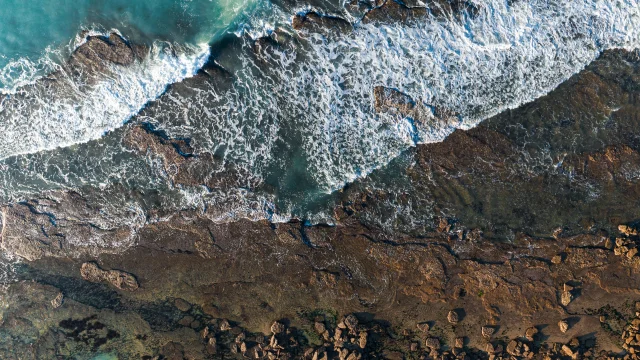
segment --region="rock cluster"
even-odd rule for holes
[[[593,350],[595,343],[592,338],[587,338],[581,341],[577,338],[573,338],[567,343],[555,343],[547,345],[539,351],[539,352],[543,359],[547,360],[564,358],[565,359],[586,359],[593,358],[595,354]],[[602,358],[603,356],[597,357]]]
[[[636,315],[634,319],[627,325],[622,334],[622,348],[626,350],[628,354],[625,357],[625,359],[638,359],[640,356],[640,302],[635,303],[636,311]]]
[[[223,356],[232,354],[255,359],[281,359],[300,358],[317,360],[326,359],[356,360],[370,357],[368,345],[370,327],[361,324],[353,314],[349,314],[334,326],[330,326],[323,317],[316,317],[312,332],[319,336],[322,344],[303,347],[304,338],[310,337],[299,330],[288,326],[282,321],[274,321],[270,327],[270,335],[252,334],[237,326],[232,326],[227,319],[214,319],[199,332],[209,355]]]
[[[608,239],[605,245],[609,249],[613,248],[614,254],[618,256],[623,256],[630,260],[638,262],[638,246],[636,240],[638,240],[638,231],[634,228],[630,226],[622,224],[624,225],[618,225],[618,229],[624,237],[619,237],[615,239],[615,242]]]

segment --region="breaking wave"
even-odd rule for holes
[[[209,55],[209,48],[205,45],[198,47],[185,47],[185,51],[176,54],[169,43],[155,42],[151,48],[149,56],[141,62],[125,67],[113,65],[111,70],[94,84],[79,83],[65,73],[65,69],[59,68],[52,74],[56,79],[55,87],[45,83],[37,82],[6,95],[0,101],[0,125],[3,129],[0,139],[0,159],[20,154],[39,152],[72,145],[100,138],[107,132],[120,126],[149,102],[162,94],[167,86],[195,74],[203,65]]]
[[[174,137],[192,139],[197,151],[210,151],[249,176],[238,179],[233,190],[179,188],[182,198],[179,203],[203,209],[221,208],[215,211],[215,220],[242,217],[284,220],[290,216],[323,219],[331,217],[309,204],[384,165],[408,148],[420,143],[439,142],[456,129],[468,129],[504,109],[515,108],[547,93],[595,59],[604,50],[614,48],[637,48],[640,44],[640,3],[636,1],[521,1],[487,0],[474,2],[479,11],[476,17],[465,15],[443,19],[425,19],[408,23],[370,23],[346,13],[340,15],[354,23],[353,29],[341,34],[297,33],[289,27],[291,13],[269,3],[262,4],[236,33],[240,46],[230,55],[216,59],[234,78],[229,87],[185,83],[191,91],[170,91],[147,108],[141,118]],[[161,95],[168,84],[179,82],[195,73],[209,57],[209,47],[194,47],[176,57],[167,51],[168,44],[157,42],[149,59],[128,68],[118,68],[113,74],[88,90],[71,86],[63,92],[48,94],[38,90],[36,96],[19,92],[7,96],[0,105],[0,123],[5,130],[0,136],[0,158],[54,149],[100,138],[138,112],[145,104]],[[421,111],[419,115],[376,112],[374,90],[378,86],[395,89],[407,95]],[[108,169],[79,168],[70,166],[59,168],[58,183],[61,187],[94,184]],[[269,36],[278,42],[256,50],[256,34]],[[119,173],[118,179],[150,173],[128,170]],[[445,120],[433,111],[436,107],[456,115]],[[36,162],[49,157],[25,156],[26,162]],[[18,182],[4,175],[4,183],[12,186]],[[263,195],[251,195],[254,188],[263,188]],[[138,179],[137,184],[158,180]],[[121,163],[111,171],[122,171]],[[73,184],[65,183],[67,178],[75,179]]]

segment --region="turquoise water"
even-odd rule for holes
[[[76,37],[82,30],[92,30],[105,31],[116,29],[132,40],[149,43],[155,40],[196,44],[209,42],[241,12],[249,6],[253,0],[48,0],[30,1],[0,0],[0,89],[12,88],[51,70],[52,62],[62,61],[73,48]]]

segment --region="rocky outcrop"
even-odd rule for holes
[[[324,15],[314,12],[306,12],[308,13],[296,14],[292,20],[292,27],[298,31],[303,30],[311,32],[336,32],[342,34],[349,32],[352,28],[352,25],[345,19],[335,16]]]
[[[235,168],[233,164],[227,163],[208,152],[195,153],[188,139],[173,139],[154,129],[149,125],[137,125],[129,128],[123,140],[124,145],[142,154],[160,158],[162,162],[164,174],[176,185],[193,186],[204,185],[210,188],[218,188],[227,189],[237,186],[240,178],[246,179],[243,183],[247,184],[250,175]]]
[[[460,123],[460,119],[457,114],[441,107],[426,105],[420,101],[416,101],[409,96],[396,89],[381,86],[377,86],[373,89],[374,99],[374,108],[376,112],[389,114],[409,118],[422,128],[435,127],[443,127],[452,126]]]
[[[119,35],[112,32],[108,37],[102,36],[87,36],[85,42],[74,51],[69,62],[76,72],[90,72],[88,73],[102,72],[111,64],[122,66],[128,66],[147,57],[149,49],[141,45],[132,44]]]
[[[4,206],[0,208],[2,212],[2,231],[0,235],[0,245],[4,251],[31,261],[47,256],[66,257],[75,257],[81,254],[96,254],[113,251],[120,251],[124,247],[131,245],[135,234],[136,224],[119,224],[117,220],[106,215],[101,208],[93,205],[81,195],[75,192],[52,192],[39,198]],[[138,214],[131,212],[131,218],[135,218]]]
[[[119,270],[103,270],[94,262],[86,262],[81,265],[80,272],[83,279],[87,281],[96,283],[103,282],[107,282],[118,289],[123,290],[132,291],[138,289],[139,285],[136,279],[132,274]]]
[[[460,19],[466,16],[473,18],[479,15],[480,9],[477,5],[470,1],[462,0],[431,0],[424,2],[411,0],[404,2],[392,0],[387,0],[379,4],[374,4],[373,8],[366,13],[362,20],[365,23],[379,23],[400,22],[409,23],[415,21],[423,21],[431,19],[441,20],[444,19]]]
[[[361,216],[390,198],[384,189],[366,191],[356,185],[344,190],[344,201],[335,211],[341,215],[335,226],[312,226],[296,220],[288,223],[249,222],[217,223],[198,212],[186,210],[126,227],[108,221],[104,211],[79,193],[60,191],[2,208],[2,250],[25,258],[0,300],[2,313],[0,357],[11,358],[18,347],[34,359],[112,352],[124,358],[268,358],[281,357],[329,359],[426,357],[463,358],[471,355],[482,358],[589,357],[636,351],[638,323],[632,303],[640,298],[640,268],[635,250],[638,182],[634,176],[638,158],[633,140],[612,147],[607,137],[579,150],[561,141],[595,125],[583,115],[608,113],[600,104],[621,105],[631,115],[636,105],[633,76],[618,84],[603,72],[621,62],[625,72],[635,74],[635,62],[622,60],[615,52],[591,67],[557,91],[524,108],[505,113],[473,130],[456,132],[443,143],[419,146],[406,176],[416,190],[400,199],[410,204],[417,195],[431,194],[437,211],[432,228],[391,232]],[[175,184],[212,184],[210,170],[217,164],[191,148],[187,139],[173,139],[150,128],[131,125],[125,142],[134,152],[158,159]],[[418,105],[399,91],[380,88],[374,105],[379,111],[412,114]],[[541,144],[548,147],[553,166],[532,169],[522,158],[533,159]],[[604,93],[576,99],[571,95],[584,90],[584,78],[596,81]],[[535,138],[549,129],[536,121],[553,119],[554,111],[568,111],[541,140]],[[634,119],[629,115],[616,124],[631,129]],[[592,198],[581,196],[595,188],[604,190]],[[51,311],[58,303],[58,294],[64,294],[64,304]],[[583,122],[573,127],[563,123],[566,119]]]

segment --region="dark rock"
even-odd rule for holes
[[[127,66],[143,59],[147,56],[148,48],[138,45],[132,45],[118,34],[112,33],[109,37],[97,36],[88,36],[85,43],[77,48],[72,55],[70,61],[71,66],[78,71],[85,72],[83,71],[93,72],[104,71],[109,64],[113,64],[123,66]]]

